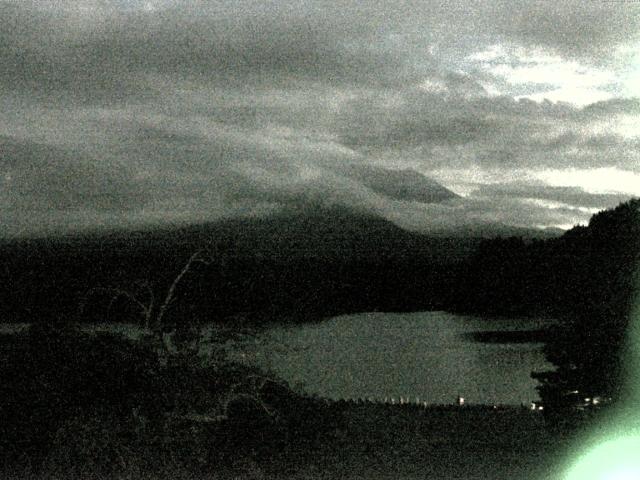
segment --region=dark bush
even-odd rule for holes
[[[256,370],[227,362],[215,362],[208,366],[194,357],[176,355],[166,364],[161,363],[151,340],[132,341],[109,333],[85,334],[68,325],[40,323],[26,332],[5,338],[0,348],[0,447],[6,465],[18,465],[23,461],[46,471],[75,472],[79,475],[115,475],[136,465],[147,470],[167,463],[173,468],[202,472],[221,464],[230,465],[244,458],[259,461],[273,458],[293,445],[310,444],[322,429],[320,402],[293,393],[286,385]]]
[[[157,363],[153,353],[145,347],[108,334],[84,335],[68,326],[39,324],[32,327],[28,333],[19,334],[5,346],[0,363],[0,445],[4,451],[14,455],[40,456],[46,452],[61,425],[88,412],[107,412],[110,417],[129,418],[134,411],[147,415],[157,415],[162,407],[156,398],[158,379],[154,369]]]

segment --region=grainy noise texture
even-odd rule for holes
[[[640,6],[639,0],[429,0],[365,1],[267,0],[0,0],[0,477],[10,479],[504,479],[583,478],[584,472],[635,479],[640,468],[625,457],[637,446],[634,415],[637,329],[634,316],[640,282]]]

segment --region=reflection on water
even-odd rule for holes
[[[258,364],[269,368],[295,386],[299,385],[308,393],[336,399],[345,398],[407,398],[434,403],[452,403],[459,394],[471,403],[514,404],[527,403],[537,398],[536,383],[530,376],[531,371],[553,368],[544,358],[541,343],[483,343],[475,341],[470,333],[488,330],[499,331],[539,329],[545,321],[526,319],[485,319],[438,312],[403,313],[368,313],[342,316],[314,324],[275,328],[265,333],[259,345],[238,354],[238,359],[250,357]]]

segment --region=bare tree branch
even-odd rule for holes
[[[197,250],[189,259],[181,271],[175,278],[169,288],[166,296],[160,308],[155,321],[155,326],[158,330],[162,328],[162,320],[163,320],[167,310],[172,302],[174,298],[177,286],[178,286],[184,277],[190,270],[194,263],[202,263],[208,266],[211,262],[211,259],[207,257],[202,257],[204,250]]]
[[[160,306],[156,308],[156,297],[149,281],[138,282],[137,289],[133,292],[115,287],[96,287],[89,290],[85,295],[80,304],[80,315],[84,312],[89,299],[92,295],[100,293],[111,295],[107,310],[108,314],[117,300],[121,298],[125,298],[139,309],[144,318],[144,328],[151,331],[160,346],[159,355],[165,359],[165,354],[174,354],[179,352],[173,342],[173,337],[175,333],[175,327],[169,332],[163,332],[163,321],[175,298],[178,287],[196,263],[211,265],[212,259],[205,249],[200,249],[192,255],[172,282]]]
[[[136,306],[137,306],[144,317],[146,325],[149,323],[153,308],[153,296],[152,291],[148,305],[144,303],[133,294],[123,289],[112,287],[94,287],[86,293],[80,305],[80,314],[84,313],[88,300],[92,295],[102,293],[112,295],[107,308],[107,314],[109,315],[112,307],[117,300],[122,297],[127,299]]]

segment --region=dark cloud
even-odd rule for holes
[[[162,167],[155,163],[152,170],[143,165],[151,155],[143,151],[128,151],[126,156],[95,159],[84,152],[2,136],[0,140],[0,221],[4,226],[3,235],[13,236],[34,233],[38,234],[101,228],[133,227],[146,224],[198,222],[227,216],[268,210],[269,199],[261,198],[248,202],[238,197],[232,204],[224,201],[249,182],[245,176],[212,162],[194,151],[190,157],[178,148],[174,150],[175,156],[166,155]],[[163,132],[147,129],[140,133],[149,137],[155,149],[157,137],[170,142],[176,138]]]
[[[376,193],[395,200],[425,203],[437,203],[456,198],[455,194],[438,183],[413,170],[391,170],[372,166],[348,165],[336,170],[339,172],[359,182]]]
[[[588,105],[583,109],[582,114],[585,118],[609,118],[613,115],[620,114],[636,115],[640,114],[640,98],[634,97],[636,98],[616,98],[605,101],[601,101]]]
[[[145,11],[143,2],[135,2],[121,2],[88,2],[84,8],[73,2],[60,2],[43,6],[41,2],[2,2],[0,13],[6,26],[0,36],[0,59],[5,66],[0,81],[5,85],[37,91],[43,95],[98,101],[127,101],[133,98],[151,98],[162,94],[147,77],[155,75],[239,85],[251,84],[287,87],[300,80],[341,85],[394,85],[416,79],[418,75],[442,69],[428,51],[434,44],[454,55],[481,47],[489,38],[525,39],[534,45],[546,46],[570,53],[586,54],[609,49],[639,34],[639,7],[633,2],[566,2],[560,5],[549,2],[495,2],[478,4],[405,1],[390,7],[374,2],[333,2],[329,5],[310,2],[156,2],[157,10]]]
[[[343,110],[339,125],[341,140],[344,144],[364,152],[382,152],[400,152],[411,157],[419,156],[425,169],[445,166],[493,168],[589,168],[614,166],[635,171],[640,165],[638,138],[626,138],[614,131],[592,127],[594,121],[613,122],[615,115],[635,113],[636,101],[619,102],[615,100],[592,105],[583,109],[567,104],[514,99],[504,96],[499,97],[451,95],[443,83],[444,93],[424,91],[418,88],[396,92],[388,102],[382,95],[377,102],[372,96],[359,98],[349,103]],[[442,154],[442,147],[449,147],[449,152]]]
[[[54,147],[0,136],[0,158],[3,206],[8,210],[17,210],[26,212],[57,210],[61,211],[88,209],[120,212],[132,208],[137,208],[144,199],[144,194],[131,179],[126,165],[109,165]]]
[[[598,63],[606,63],[611,61],[612,53],[616,46],[640,39],[640,6],[637,2],[619,1],[603,1],[585,2],[578,0],[572,0],[560,2],[549,2],[544,0],[521,2],[514,10],[515,14],[505,19],[505,23],[501,24],[506,34],[523,40],[533,45],[549,47],[565,55],[588,58]]]
[[[0,61],[7,66],[0,75],[0,82],[4,87],[35,93],[44,99],[70,102],[111,103],[152,100],[162,96],[163,92],[153,80],[158,77],[175,81],[195,81],[240,87],[249,85],[288,88],[303,80],[332,84],[381,85],[406,80],[412,71],[407,59],[388,49],[371,48],[376,35],[339,18],[314,17],[293,11],[258,11],[253,7],[238,5],[233,9],[201,7],[163,9],[157,12],[123,11],[112,5],[96,19],[89,15],[81,16],[68,4],[68,15],[47,9],[10,3],[0,5],[0,13],[10,27],[0,35]]]
[[[499,170],[508,177],[510,172],[554,168],[614,167],[638,171],[638,137],[627,132],[640,111],[639,99],[618,97],[581,108],[564,103],[515,98],[553,88],[554,79],[542,75],[520,85],[488,68],[511,60],[513,68],[536,66],[540,56],[559,55],[560,61],[571,59],[570,74],[592,65],[611,67],[611,78],[624,70],[638,32],[638,3],[594,2],[501,1],[480,3],[403,0],[394,3],[337,1],[331,3],[287,1],[97,0],[0,2],[0,118],[3,218],[29,229],[31,212],[49,213],[48,223],[69,226],[76,222],[120,225],[155,219],[196,220],[311,201],[340,202],[374,211],[405,225],[436,226],[452,215],[460,222],[487,221],[491,215],[503,222],[567,223],[579,213],[572,206],[598,207],[614,198],[594,197],[577,190],[510,186],[481,187],[472,199],[455,199],[423,175],[444,168],[468,173]],[[468,57],[504,43],[512,56],[473,64]],[[525,198],[555,201],[569,205],[552,209],[521,202]],[[627,117],[627,131],[617,129],[617,119]],[[452,205],[423,204],[450,198]]]

